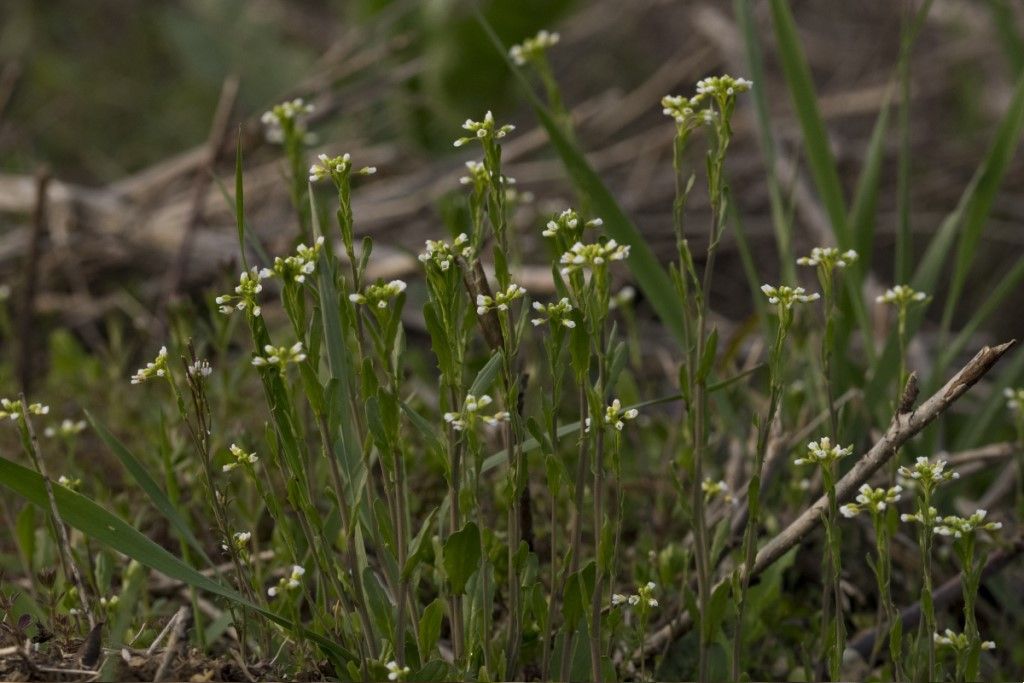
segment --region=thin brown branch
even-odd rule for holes
[[[938,417],[985,375],[1016,342],[1011,341],[994,347],[985,347],[940,389],[911,412],[894,416],[886,432],[836,485],[836,494],[838,502],[844,502],[852,498],[857,489],[894,456],[903,445]],[[787,527],[763,546],[756,556],[751,572],[751,578],[758,576],[796,545],[820,524],[828,503],[827,496],[822,496]],[[636,657],[650,656],[669,644],[692,626],[692,616],[687,611],[683,611],[657,631],[648,636]],[[720,579],[716,588],[729,578]]]

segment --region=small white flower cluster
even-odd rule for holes
[[[829,437],[822,437],[818,440],[809,442],[807,449],[807,453],[804,457],[795,459],[793,463],[797,465],[812,464],[830,464],[850,454],[853,450],[853,446],[841,447],[839,444],[833,445]]]
[[[625,595],[616,593],[612,595],[611,600],[612,607],[616,607],[626,605],[633,607],[641,605],[645,608],[654,608],[659,606],[658,600],[653,595],[657,585],[653,582],[649,582],[644,585],[637,588],[637,594]]]
[[[231,543],[233,548],[240,553],[244,553],[252,535],[250,531],[243,531],[241,532],[235,532],[232,536]],[[229,551],[231,548],[225,543],[221,544],[221,546],[224,551]]]
[[[318,162],[312,164],[309,170],[309,182],[314,183],[329,178],[337,182],[343,179],[345,175],[351,172],[351,155],[346,153],[340,156],[330,157],[326,154],[318,154]],[[371,175],[377,173],[377,168],[373,166],[365,166],[357,171],[357,175]]]
[[[565,209],[556,217],[549,220],[542,231],[542,235],[546,237],[554,237],[560,234],[568,234],[572,240],[579,237],[582,231],[580,228],[581,223],[577,212],[572,209]],[[595,218],[582,223],[582,228],[596,228],[603,226],[603,220],[600,218]]]
[[[349,295],[349,300],[357,304],[367,304],[375,306],[379,309],[384,309],[388,307],[388,302],[394,299],[404,292],[407,286],[405,282],[401,280],[393,280],[387,283],[378,282],[378,283],[368,286],[363,293],[354,293]]]
[[[132,376],[130,380],[132,384],[139,384],[154,377],[165,377],[168,371],[168,352],[166,346],[162,346],[159,351],[157,356],[154,361],[148,363],[145,367],[140,369]]]
[[[560,259],[561,273],[564,277],[579,269],[587,268],[592,270],[604,266],[607,262],[625,260],[630,255],[630,245],[619,245],[616,240],[610,239],[603,243],[584,244],[577,241],[568,252],[563,253]]]
[[[212,373],[212,366],[207,360],[197,359],[186,368],[189,375],[195,378],[202,378],[209,377]]]
[[[261,121],[265,127],[265,134],[268,141],[278,143],[283,142],[285,129],[291,127],[298,133],[305,134],[305,117],[314,111],[314,106],[300,98],[296,98],[276,105],[272,109],[265,112],[261,117]]]
[[[492,310],[500,311],[504,312],[509,310],[509,304],[523,297],[527,292],[526,288],[516,284],[510,283],[504,292],[498,292],[491,296],[478,294],[476,301],[478,315],[483,315]]]
[[[50,407],[41,403],[30,403],[28,408],[25,407],[25,403],[19,398],[12,399],[8,398],[0,398],[0,420],[7,418],[12,420],[16,420],[24,415],[49,415],[50,411]]]
[[[253,465],[258,462],[259,458],[255,452],[247,453],[240,447],[233,442],[229,447],[229,451],[234,458],[234,462],[225,463],[222,467],[222,471],[226,473],[231,471],[241,465]]]
[[[71,478],[64,475],[58,477],[57,483],[61,486],[73,491],[77,490],[81,485],[83,481],[79,478]]]
[[[289,576],[281,578],[276,586],[272,586],[267,589],[268,596],[272,598],[277,596],[283,591],[289,591],[297,589],[301,584],[301,578],[305,573],[305,569],[299,565],[293,565]]]
[[[942,483],[959,478],[959,473],[945,469],[947,462],[943,460],[930,461],[927,457],[917,457],[915,464],[911,467],[901,466],[898,471],[899,475],[910,481],[930,488]]]
[[[926,300],[926,294],[905,285],[895,285],[893,288],[887,289],[885,293],[876,297],[876,302],[881,303],[892,304],[898,307],[905,307],[914,302],[920,302]]]
[[[100,607],[107,611],[111,611],[117,608],[119,604],[119,596],[114,595],[109,598],[105,597],[100,597],[99,601]]]
[[[1007,399],[1006,404],[1007,408],[1014,412],[1024,412],[1024,388],[1005,388],[1003,393],[1005,398]]]
[[[753,84],[750,80],[723,75],[708,77],[700,80],[696,87],[696,95],[690,97],[668,95],[662,98],[663,113],[676,121],[680,130],[690,131],[703,124],[710,125],[717,119],[718,113],[709,107],[702,107],[708,99],[714,99],[721,110],[730,105],[735,96],[749,90]]]
[[[841,253],[838,248],[830,247],[816,247],[811,250],[811,255],[798,258],[796,263],[799,265],[820,267],[826,270],[830,271],[836,268],[842,269],[855,262],[858,258],[857,252],[851,249]]]
[[[458,255],[466,259],[471,259],[473,255],[473,250],[469,243],[469,239],[466,233],[460,233],[450,244],[442,240],[426,240],[426,251],[418,255],[419,261],[425,264],[434,264],[441,272],[448,272]]]
[[[288,364],[296,364],[306,360],[307,355],[304,351],[303,343],[300,341],[290,346],[281,346],[277,347],[268,344],[264,348],[265,356],[254,356],[251,362],[253,366],[260,367],[276,366],[283,371]]]
[[[726,74],[724,75],[707,77],[698,81],[696,88],[697,94],[720,98],[731,97],[735,95],[749,91],[753,85],[752,81],[741,77],[737,78]]]
[[[705,495],[705,502],[709,502],[717,497],[721,496],[726,503],[731,504],[735,504],[739,502],[732,494],[729,485],[723,480],[715,481],[709,477],[704,479],[701,485],[701,489]]]
[[[534,37],[530,38],[524,39],[522,43],[512,46],[509,51],[509,55],[515,64],[522,66],[529,61],[537,59],[543,56],[546,50],[558,44],[560,37],[559,33],[541,29]]]
[[[790,309],[794,303],[808,303],[820,299],[820,293],[815,293],[807,294],[803,287],[791,287],[784,285],[780,285],[776,287],[766,284],[761,286],[761,290],[768,298],[769,303],[777,306],[781,309],[786,310]]]
[[[412,672],[408,666],[401,666],[395,661],[388,661],[385,668],[388,670],[388,681],[403,681],[407,675]]]
[[[639,412],[636,408],[632,408],[623,410],[621,402],[618,398],[615,398],[610,405],[605,407],[604,424],[612,426],[618,431],[623,431],[626,421],[632,421],[638,417]],[[585,431],[590,432],[591,421],[589,417],[585,419]]]
[[[938,519],[934,528],[934,533],[938,535],[949,536],[959,539],[966,535],[972,535],[978,530],[996,531],[1002,528],[1002,522],[984,522],[988,512],[983,509],[979,509],[969,517],[948,516]]]
[[[855,517],[863,511],[870,511],[874,516],[886,510],[888,506],[899,501],[903,490],[902,486],[896,485],[887,489],[883,487],[874,488],[865,483],[859,489],[859,493],[856,499],[856,503],[845,504],[838,509],[844,517],[851,518]]]
[[[235,287],[235,295],[226,294],[216,297],[215,302],[219,307],[219,311],[224,314],[229,314],[234,310],[247,310],[254,316],[258,318],[261,314],[261,307],[256,300],[263,289],[261,282],[266,276],[265,272],[254,267],[247,271],[243,271],[240,275],[239,285]]]
[[[272,268],[265,268],[260,271],[259,279],[267,279],[278,275],[284,282],[292,281],[301,284],[305,282],[306,276],[314,273],[317,261],[325,240],[323,236],[318,236],[312,247],[308,247],[303,242],[296,247],[296,254],[284,258],[276,257]]]
[[[467,394],[461,412],[446,412],[443,416],[444,420],[456,431],[472,429],[478,419],[490,426],[495,426],[510,419],[508,411],[500,411],[490,415],[482,415],[479,411],[492,403],[493,399],[488,395],[483,395],[478,398],[472,394]]]
[[[491,111],[487,111],[483,120],[478,122],[468,118],[461,127],[473,135],[460,138],[454,141],[454,147],[461,147],[467,143],[477,139],[482,141],[495,139],[501,139],[514,130],[515,126],[508,124],[497,126],[493,115]]]
[[[44,430],[44,436],[51,438],[58,437],[66,439],[74,436],[80,433],[86,429],[87,423],[83,420],[74,421],[70,419],[64,419],[59,425],[53,426],[47,426]]]
[[[914,513],[905,513],[900,515],[900,520],[905,523],[915,523],[920,524],[926,527],[934,527],[934,523],[939,519],[937,508],[930,506],[925,514],[919,510]]]
[[[563,297],[558,302],[546,304],[538,302],[532,302],[533,309],[543,317],[540,317],[531,319],[531,323],[535,326],[540,326],[549,322],[554,326],[561,325],[567,328],[572,329],[576,327],[576,323],[571,316],[574,309],[567,298]]]
[[[701,108],[701,103],[703,98],[667,95],[662,98],[661,103],[664,115],[674,119],[680,127],[691,130],[701,125],[712,125],[716,119],[716,112],[709,108]]]
[[[967,634],[954,632],[950,629],[946,629],[944,634],[934,633],[933,638],[936,645],[951,647],[953,649],[959,652],[966,652],[970,646],[970,640]],[[992,650],[996,649],[996,644],[992,641],[984,641],[980,644],[981,650]]]

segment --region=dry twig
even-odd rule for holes
[[[837,501],[844,502],[852,498],[858,487],[865,482],[879,469],[908,441],[938,417],[985,375],[1006,352],[1015,344],[1015,340],[993,347],[984,347],[947,383],[912,412],[894,416],[886,432],[836,485]],[[751,578],[758,576],[810,533],[821,521],[828,504],[827,497],[822,496],[787,527],[763,546],[756,556],[751,572]],[[692,616],[684,610],[660,629],[648,637],[635,657],[646,657],[660,650],[692,626]],[[718,586],[729,579],[724,577]]]

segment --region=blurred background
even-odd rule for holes
[[[351,152],[356,165],[375,164],[380,172],[355,190],[356,229],[377,241],[373,274],[382,277],[412,276],[422,240],[443,235],[456,207],[464,153],[451,147],[463,120],[489,110],[519,127],[506,146],[506,162],[524,200],[517,219],[524,236],[527,286],[541,294],[549,285],[537,221],[573,201],[574,195],[511,74],[473,17],[472,5],[454,0],[388,1],[181,0],[165,2],[6,0],[0,10],[0,275],[12,325],[20,326],[25,363],[47,363],[38,351],[46,329],[60,329],[93,353],[109,345],[112,318],[127,332],[159,332],[163,304],[190,298],[201,303],[208,287],[234,277],[237,246],[231,211],[218,183],[232,184],[235,143],[242,141],[250,225],[270,253],[281,253],[296,236],[279,147],[263,139],[258,116],[276,102],[299,95],[315,103],[310,154]],[[479,5],[508,45],[547,27],[561,32],[562,43],[550,54],[584,151],[657,252],[671,254],[671,125],[657,104],[664,93],[688,92],[701,76],[724,71],[746,76],[742,39],[729,2],[491,0]],[[910,102],[910,224],[913,243],[923,249],[972,178],[1010,97],[1024,55],[1021,6],[1008,0],[935,0],[913,48]],[[867,0],[833,3],[793,0],[792,5],[847,196],[854,194],[872,129],[895,75],[903,21],[920,3]],[[764,91],[776,140],[775,168],[791,214],[797,253],[826,242],[830,226],[804,162],[800,131],[780,70],[766,4],[756,2],[756,30],[765,53]],[[766,282],[778,277],[764,160],[749,99],[738,114],[729,174],[738,214]],[[956,316],[969,314],[1021,256],[1024,167],[1015,159],[999,192]],[[897,206],[898,144],[895,125],[889,125],[876,216],[875,286],[892,283]],[[741,322],[753,307],[732,236],[723,244],[721,267],[738,275],[716,279],[715,308],[727,321]],[[979,342],[1024,332],[1020,316],[995,315],[977,333]],[[690,225],[704,226],[705,199],[696,192],[690,206]]]

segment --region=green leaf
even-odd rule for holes
[[[429,659],[435,648],[441,634],[441,628],[445,610],[444,602],[438,597],[425,608],[419,620],[418,629],[419,646],[421,659]]]
[[[492,384],[500,369],[502,364],[502,353],[500,350],[495,352],[483,367],[478,373],[471,386],[468,393],[478,397],[484,394]]]
[[[703,356],[698,367],[697,382],[703,382],[707,378],[711,370],[717,354],[718,336],[717,326],[712,331],[707,340],[703,352]]]
[[[423,542],[428,538],[435,519],[441,508],[435,507],[430,513],[424,521],[419,531],[410,544],[408,555],[405,565],[402,571],[402,578],[408,580],[416,568],[422,561],[429,550],[431,550],[431,544]]]
[[[157,571],[168,577],[229,600],[313,641],[338,665],[347,660],[356,660],[355,656],[337,644],[280,615],[252,603],[236,591],[195,570],[146,537],[134,527],[112,514],[89,499],[64,487],[53,487],[54,498],[61,516],[65,522],[96,541]],[[0,456],[0,484],[43,510],[49,505],[42,477],[37,473]]]
[[[561,611],[563,616],[564,624],[571,628],[585,615],[593,591],[596,567],[594,561],[590,560],[578,571],[570,575],[568,579]]]
[[[594,214],[602,218],[605,230],[620,243],[629,245],[631,249],[627,263],[637,283],[659,318],[680,342],[684,342],[684,327],[681,307],[678,303],[671,280],[646,241],[627,216],[583,154],[566,134],[557,120],[536,94],[525,75],[509,58],[507,49],[481,12],[477,10],[477,19],[520,84],[567,172],[579,191],[588,198]],[[672,134],[667,128],[666,138]]]
[[[458,595],[464,593],[466,583],[470,577],[479,567],[481,556],[481,544],[480,531],[474,522],[468,522],[462,529],[450,535],[444,545],[443,562],[446,574],[451,586],[452,594]]]
[[[186,543],[195,550],[208,566],[214,566],[214,562],[209,557],[187,523],[164,492],[137,458],[112,434],[105,427],[89,410],[85,410],[86,416],[96,433],[121,462],[160,513],[165,517]]]

